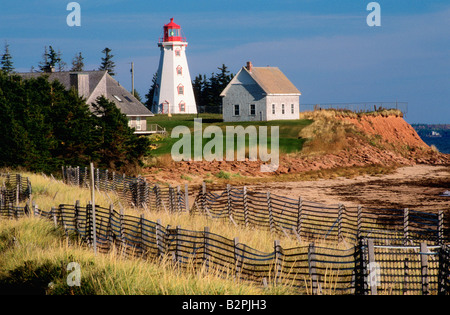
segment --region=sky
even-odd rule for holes
[[[199,74],[211,75],[224,63],[233,74],[249,61],[255,66],[278,66],[301,92],[300,104],[371,102],[408,102],[408,110],[404,118],[410,123],[450,124],[450,2],[446,0],[379,0],[381,26],[368,26],[367,21],[369,0],[187,0],[156,1],[152,0],[78,0],[81,10],[81,26],[70,27],[66,20],[71,11],[67,11],[68,0],[0,0],[0,55],[4,50],[4,43],[8,42],[16,72],[29,72],[32,66],[37,69],[46,45],[60,51],[69,68],[75,55],[82,51],[86,70],[98,70],[103,56],[101,51],[106,47],[111,48],[116,66],[116,81],[131,91],[131,61],[135,69],[135,88],[143,98],[150,88],[152,77],[157,70],[160,54],[157,44],[164,25],[173,17],[188,41],[187,56],[192,79]]]

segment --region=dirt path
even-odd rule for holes
[[[249,186],[249,189],[260,191],[270,191],[275,194],[296,197],[301,196],[306,200],[329,204],[343,203],[349,206],[355,206],[359,204],[366,206],[382,208],[408,208],[418,210],[434,211],[440,209],[450,211],[450,197],[440,197],[439,194],[450,189],[450,168],[443,166],[415,165],[400,168],[393,174],[378,176],[360,176],[352,179],[342,178],[327,180],[293,182],[273,183]]]

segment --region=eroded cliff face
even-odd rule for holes
[[[431,149],[420,137],[411,125],[406,122],[401,116],[395,115],[384,116],[380,115],[379,116],[363,115],[359,117],[348,117],[338,118],[350,123],[369,137],[379,137],[384,143],[402,147],[407,146],[411,149],[413,148],[425,150],[429,150]]]

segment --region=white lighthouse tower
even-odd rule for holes
[[[186,48],[188,44],[185,39],[181,35],[181,27],[173,22],[172,17],[169,24],[164,25],[164,30],[163,37],[159,41],[158,46],[161,50],[160,62],[157,74],[157,83],[154,96],[153,112],[161,114],[197,114],[197,108],[194,95],[186,55]]]

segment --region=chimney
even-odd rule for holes
[[[54,73],[55,71],[55,67],[50,65],[48,65],[44,67],[43,70],[46,73]]]
[[[252,66],[253,68],[251,61],[249,61],[248,60],[247,65],[246,67],[249,72],[253,71],[252,70]]]
[[[77,73],[71,73],[70,76],[70,86],[74,88],[78,93],[79,96],[85,99],[87,99],[89,95],[90,90],[89,87],[89,74]]]

